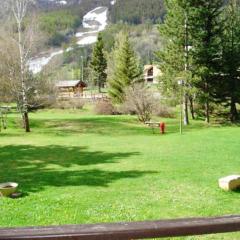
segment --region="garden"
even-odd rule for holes
[[[0,217],[0,227],[13,227],[45,225],[80,224],[106,222],[135,221],[195,217],[221,216],[239,213],[239,191],[225,192],[218,187],[218,179],[223,176],[239,172],[240,161],[239,156],[239,144],[240,130],[238,125],[205,125],[203,121],[194,120],[190,126],[185,127],[183,135],[179,134],[179,121],[175,119],[154,119],[166,122],[166,134],[162,136],[156,128],[153,134],[150,128],[139,122],[136,116],[124,115],[117,116],[97,115],[86,108],[80,110],[43,110],[30,114],[32,133],[24,133],[21,127],[21,120],[18,114],[12,113],[8,116],[8,128],[0,133],[0,182],[6,182],[11,181],[19,183],[19,189],[22,193],[21,198],[14,199],[8,198],[0,198],[1,219]],[[190,238],[188,239],[239,239],[240,233]]]

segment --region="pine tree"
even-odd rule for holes
[[[157,54],[159,61],[159,66],[163,74],[160,80],[162,93],[166,95],[170,95],[175,96],[179,88],[178,83],[178,78],[184,79],[184,86],[180,86],[184,88],[184,121],[185,125],[189,125],[188,108],[188,101],[191,94],[191,74],[189,66],[190,66],[190,59],[189,52],[190,38],[188,28],[188,6],[186,0],[167,0],[166,5],[168,14],[163,25],[160,26],[160,33],[165,40],[165,44],[164,49],[158,52]]]
[[[215,97],[218,102],[223,104],[227,107],[230,107],[230,119],[233,123],[238,120],[238,113],[237,109],[236,104],[240,102],[240,48],[240,7],[236,0],[230,0],[224,12],[224,22],[225,22],[223,35],[222,38],[222,54],[221,77],[221,84],[217,85],[215,91]]]
[[[113,62],[113,69],[111,69],[112,74],[110,74],[109,79],[109,95],[115,102],[120,103],[124,102],[125,92],[126,88],[141,80],[142,70],[140,69],[138,60],[132,47],[130,43],[129,38],[127,34],[120,33],[116,42],[115,46],[111,55],[112,59],[109,60]]]
[[[93,79],[96,85],[98,86],[99,92],[101,92],[101,88],[104,87],[107,77],[106,68],[107,70],[107,61],[104,52],[104,45],[101,33],[98,35],[98,39],[97,42],[94,47],[93,51],[92,58],[90,65],[93,73]]]
[[[205,110],[206,122],[210,122],[210,102],[214,100],[214,90],[215,86],[219,85],[219,69],[221,58],[221,35],[223,30],[222,28],[223,24],[222,23],[221,16],[223,9],[223,0],[213,0],[209,1],[203,0],[189,0],[188,3],[190,11],[189,20],[190,32],[193,42],[192,54],[193,58],[194,73],[197,75],[199,80],[196,85],[200,93],[200,97],[205,105]]]

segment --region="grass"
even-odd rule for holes
[[[168,133],[164,136],[159,135],[157,128],[155,134],[148,128],[138,123],[135,117],[129,116],[96,116],[86,111],[71,111],[49,110],[31,114],[32,133],[26,135],[20,127],[20,121],[17,115],[9,115],[9,128],[0,134],[0,182],[15,181],[20,184],[20,188],[24,193],[24,197],[15,200],[6,198],[0,199],[0,227],[48,225],[150,220],[189,217],[212,216],[235,214],[239,214],[239,192],[225,192],[218,188],[217,182],[220,177],[240,172],[239,144],[240,130],[239,126],[207,126],[197,120],[180,136],[178,132],[178,120],[172,119],[166,119]],[[240,233],[211,236],[182,238],[183,239],[240,239]]]

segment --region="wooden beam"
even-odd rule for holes
[[[152,221],[140,222],[119,223],[87,225],[69,225],[63,226],[41,227],[19,228],[4,228],[0,229],[0,240],[30,239],[33,240],[37,239],[52,240],[94,240],[115,240],[138,239],[170,237],[197,235],[233,232],[240,231],[240,215],[235,216],[230,216],[207,218],[193,218],[173,220]]]

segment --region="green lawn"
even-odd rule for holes
[[[107,222],[150,220],[173,218],[225,215],[240,213],[240,192],[224,192],[218,188],[218,178],[227,175],[240,173],[240,128],[236,126],[217,126],[207,127],[201,122],[194,122],[181,137],[178,131],[178,120],[166,120],[168,134],[161,136],[157,129],[155,134],[148,128],[138,123],[135,117],[127,116],[95,116],[83,111],[76,112],[72,111],[49,110],[31,114],[32,128],[32,133],[26,135],[20,127],[20,121],[16,115],[9,116],[10,128],[0,134],[0,182],[15,181],[20,184],[20,190],[24,192],[24,197],[17,199],[0,198],[0,227],[71,224]],[[182,238],[185,239],[240,239],[240,233],[211,236]]]

